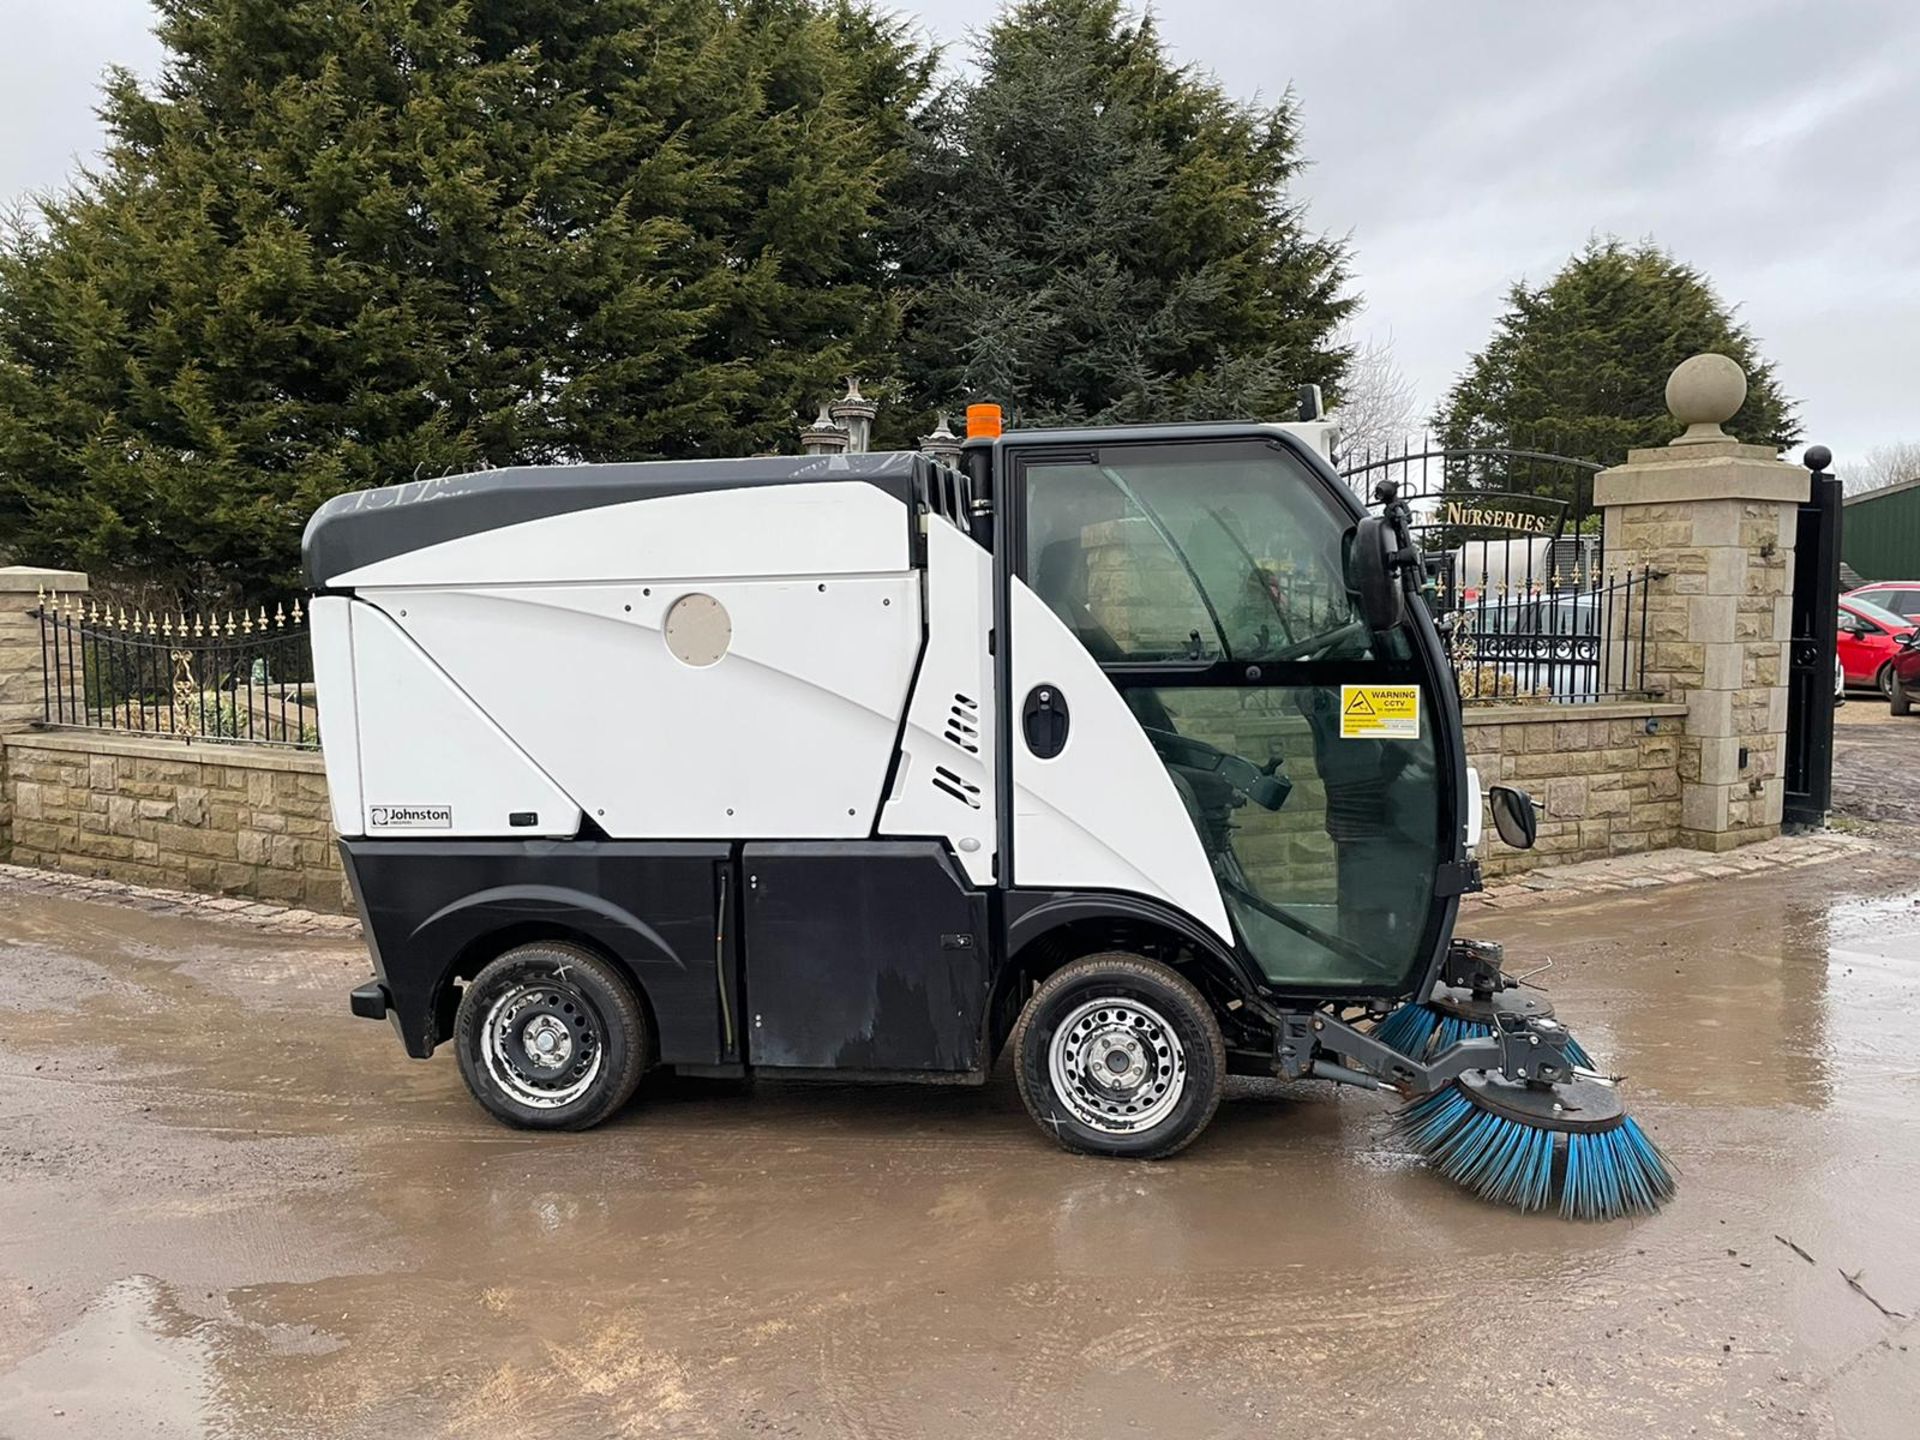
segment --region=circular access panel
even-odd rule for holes
[[[718,662],[728,651],[731,640],[731,621],[725,606],[714,597],[703,593],[692,593],[680,597],[668,609],[662,630],[668,650],[683,663],[696,667],[708,667]]]

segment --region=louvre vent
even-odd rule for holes
[[[971,754],[979,754],[979,722],[977,701],[956,692],[945,724],[944,739]]]
[[[979,754],[978,710],[974,703],[963,696],[957,696],[945,724],[944,739],[971,754]]]
[[[936,766],[931,782],[935,788],[974,809],[981,808],[980,789],[945,767]]]

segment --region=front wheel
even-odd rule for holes
[[[1892,677],[1889,695],[1891,713],[1896,716],[1906,716],[1910,714],[1913,696],[1896,674]]]
[[[1883,696],[1891,701],[1895,693],[1898,684],[1891,661],[1881,667],[1876,678],[1876,683]]]
[[[475,1099],[497,1119],[519,1128],[581,1130],[603,1122],[628,1100],[652,1057],[652,1035],[634,987],[616,967],[588,949],[561,942],[536,942],[513,948],[486,965],[466,987],[456,1016],[455,1043],[462,1075]]]
[[[1020,1094],[1035,1122],[1065,1148],[1082,1153],[1145,1159],[1163,1158],[1182,1150],[1202,1132],[1217,1108],[1227,1067],[1220,1026],[1202,995],[1172,968],[1135,955],[1117,952],[1087,957],[1063,967],[1041,985],[1024,1009],[1012,1037]]]

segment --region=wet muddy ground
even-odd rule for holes
[[[1873,833],[1911,841],[1920,831],[1920,714],[1892,717],[1888,704],[1877,695],[1857,694],[1835,712],[1835,741],[1833,803],[1835,813]]]
[[[494,1126],[465,1098],[451,1057],[409,1062],[387,1028],[347,1017],[344,994],[367,968],[354,943],[278,938],[212,922],[0,888],[0,1436],[1164,1436],[1912,1436],[1920,1400],[1920,958],[1920,862],[1886,855],[1804,870],[1538,906],[1478,924],[1522,956],[1552,958],[1555,998],[1588,1047],[1631,1075],[1637,1112],[1683,1169],[1681,1196],[1657,1218],[1592,1227],[1517,1215],[1471,1200],[1395,1151],[1381,1096],[1245,1084],[1186,1155],[1159,1166],[1072,1158],[1043,1141],[1003,1076],[983,1090],[651,1083],[621,1120],[590,1135],[529,1137]]]

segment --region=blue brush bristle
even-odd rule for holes
[[[1398,1052],[1415,1059],[1426,1060],[1461,1040],[1491,1036],[1494,1032],[1491,1026],[1458,1018],[1425,1003],[1406,1003],[1396,1009],[1373,1031],[1374,1037]],[[1589,1069],[1597,1068],[1588,1052],[1570,1037],[1566,1045],[1567,1057],[1577,1066]]]
[[[1661,1151],[1631,1117],[1603,1133],[1570,1134],[1528,1125],[1491,1113],[1472,1103],[1457,1087],[1452,1086],[1409,1105],[1396,1122],[1403,1139],[1444,1175],[1483,1197],[1527,1211],[1545,1210],[1556,1201],[1563,1217],[1594,1220],[1654,1211],[1674,1194],[1674,1174]]]

